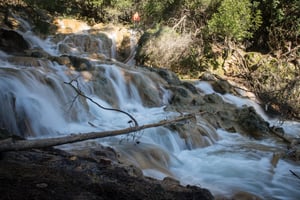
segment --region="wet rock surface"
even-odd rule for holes
[[[114,159],[114,154],[111,149],[102,148],[77,155],[51,148],[46,150],[36,150],[17,152],[8,152],[0,154],[0,185],[1,199],[16,199],[32,199],[95,199],[99,200],[112,199],[168,199],[172,200],[199,199],[208,200],[214,198],[208,190],[193,186],[182,187],[176,180],[168,180],[160,181],[144,177],[138,169],[132,166],[125,167]]]

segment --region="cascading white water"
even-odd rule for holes
[[[128,58],[127,58],[125,62],[126,64],[134,66],[136,63],[134,58],[136,53],[137,43],[138,43],[136,35],[137,35],[137,32],[133,30],[131,30],[130,33],[131,37],[130,38],[130,46],[131,52]]]
[[[109,35],[109,39],[110,38],[112,42],[111,49],[111,58],[115,59],[116,57],[116,50],[117,52],[116,43],[116,36],[117,38],[116,33],[112,33]]]
[[[119,106],[124,109],[128,106],[135,107],[140,106],[142,105],[142,101],[135,86],[130,82],[125,80],[125,78],[122,74],[122,71],[115,67],[110,66],[106,66],[105,74],[109,79],[112,82],[114,90],[117,91],[118,96]]]
[[[187,139],[183,139],[177,132],[163,127],[148,129],[129,137],[123,136],[94,140],[103,144],[112,146],[121,154],[124,161],[141,167],[145,175],[151,176],[161,179],[166,176],[172,176],[180,180],[182,184],[199,185],[207,188],[217,195],[229,196],[240,191],[246,191],[266,199],[295,199],[300,196],[300,181],[288,171],[291,170],[300,175],[300,168],[294,163],[281,160],[274,167],[270,162],[274,152],[281,151],[284,147],[271,139],[267,139],[259,141],[248,138],[237,133],[230,133],[221,129],[216,130],[204,121],[199,121],[200,126],[207,131],[206,146],[192,149]],[[96,93],[96,80],[88,81],[78,77],[81,73],[69,69],[65,66],[50,62],[47,66],[37,68],[12,65],[5,59],[10,55],[0,52],[1,63],[0,70],[0,96],[1,108],[0,113],[1,121],[0,126],[5,127],[16,134],[32,137],[51,137],[74,133],[81,133],[93,131],[110,130],[125,128],[130,126],[128,116],[121,113],[103,110],[91,102],[82,98],[74,99],[77,93],[66,83],[77,78],[81,90],[88,96],[105,107],[112,108],[111,104],[104,100],[103,96],[106,91]],[[137,86],[131,74],[138,74],[143,77],[163,103],[167,103],[169,91],[160,84],[133,68],[123,69],[116,65],[98,64],[92,76],[102,72],[105,79],[112,87],[117,98],[113,100],[119,108],[133,115],[140,125],[159,121],[164,119],[168,119],[178,114],[165,111],[163,106],[146,107]],[[249,105],[256,107],[258,112],[264,116],[262,110],[251,101],[230,95],[220,95],[226,101],[230,101],[238,106]],[[54,43],[50,44],[49,40],[31,39],[31,43],[53,53],[53,49],[57,49]],[[287,134],[299,135],[300,123],[294,122],[284,126]],[[205,93],[215,93],[208,83],[202,82],[194,84]],[[77,147],[75,146],[60,147],[65,149]],[[138,145],[133,137],[139,141]],[[59,56],[59,51],[54,53]],[[28,39],[35,37],[31,35]],[[83,147],[86,143],[81,143]]]
[[[260,196],[265,199],[294,199],[300,195],[299,188],[300,184],[299,180],[296,181],[290,170],[295,170],[299,174],[299,167],[288,161],[280,160],[278,164],[274,167],[270,162],[274,153],[287,148],[282,146],[272,139],[267,139],[260,141],[254,140],[236,133],[230,133],[221,129],[217,131],[221,139],[210,147],[200,149],[196,149],[189,152],[183,151],[178,155],[179,159],[183,161],[185,170],[180,167],[175,166],[173,169],[181,178],[184,183],[189,184],[193,183],[196,184],[203,183],[200,185],[209,188],[217,194],[229,195],[239,191],[247,191]],[[261,116],[272,124],[277,124],[276,120],[269,119],[258,104],[246,98],[241,98],[230,94],[220,95],[226,101],[233,103],[239,107],[244,106],[253,106]],[[284,126],[285,132],[296,137],[300,137],[300,124],[287,122],[288,126]],[[205,82],[200,82],[195,85],[206,93],[215,93],[210,85]],[[201,177],[196,175],[201,173]],[[188,174],[184,173],[188,170]]]

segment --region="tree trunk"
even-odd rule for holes
[[[26,150],[36,148],[44,148],[59,145],[87,140],[91,139],[108,137],[120,135],[138,131],[149,128],[168,125],[194,118],[196,117],[192,114],[187,114],[189,115],[184,115],[171,120],[163,120],[159,122],[145,125],[132,127],[119,130],[99,132],[82,133],[76,134],[71,134],[67,136],[63,137],[55,138],[37,139],[29,140],[15,140],[10,138],[0,141],[0,152],[11,151],[15,151]]]

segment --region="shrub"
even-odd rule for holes
[[[173,29],[165,27],[160,27],[156,32],[152,33],[146,33],[147,36],[141,37],[145,39],[144,40],[141,48],[138,53],[138,57],[144,61],[140,64],[146,64],[152,66],[160,67],[165,68],[174,68],[180,66],[180,61],[184,58],[186,53],[188,53],[192,42],[191,36],[188,34],[183,34],[181,35],[175,32]]]
[[[214,13],[212,17],[208,22],[208,27],[211,33],[219,36],[227,41],[235,40],[236,41],[240,41],[244,39],[251,38],[253,31],[259,27],[261,23],[261,15],[259,10],[251,10],[257,6],[256,3],[251,4],[250,0],[223,0],[216,13]]]

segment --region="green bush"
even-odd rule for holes
[[[68,1],[60,0],[24,0],[27,4],[28,5],[34,6],[40,8],[40,9],[44,9],[52,13],[56,12],[61,13],[66,13],[70,4],[69,5]]]
[[[171,8],[176,4],[178,0],[145,0],[141,2],[141,7],[143,14],[146,23],[154,23],[152,24],[158,23],[164,19],[168,14],[170,12],[174,9]]]
[[[263,25],[257,34],[257,38],[256,42],[259,46],[259,36],[263,36],[262,41],[268,45],[268,50],[279,50],[279,49],[283,50],[286,46],[287,42],[291,42],[291,48],[298,47],[300,40],[300,16],[300,0],[290,0],[286,1],[280,0],[260,0],[260,8],[263,14]]]
[[[256,5],[255,3],[251,4],[250,0],[223,0],[220,5],[216,13],[213,14],[211,19],[208,22],[208,27],[211,33],[221,37],[227,41],[241,41],[244,39],[251,38],[254,30],[255,30],[260,26],[261,22],[261,15],[259,10],[252,10]]]

